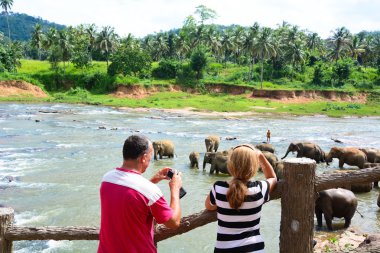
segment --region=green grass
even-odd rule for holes
[[[66,92],[62,87],[60,92],[56,91],[50,93],[51,97],[44,99],[36,99],[29,97],[20,97],[0,98],[0,101],[17,101],[38,102],[43,101],[73,103],[79,103],[100,104],[110,106],[135,108],[139,107],[150,108],[174,108],[178,109],[191,107],[198,111],[237,112],[246,112],[271,113],[278,114],[289,113],[293,115],[306,115],[323,114],[333,117],[352,116],[380,116],[380,92],[372,94],[369,104],[354,104],[346,102],[332,102],[318,101],[300,104],[292,103],[284,103],[267,99],[256,99],[248,98],[247,94],[241,95],[217,94],[194,94],[183,92],[168,92],[164,87],[177,83],[175,79],[140,79],[136,77],[124,77],[120,76],[113,78],[106,75],[106,62],[94,62],[89,69],[75,69],[73,64],[66,64],[65,72],[56,73],[50,69],[50,65],[47,61],[23,60],[17,74],[0,73],[0,80],[23,80],[55,91],[59,85],[66,87],[77,87]],[[352,81],[340,88],[315,86],[298,81],[291,81],[285,78],[280,79],[275,82],[263,81],[263,88],[269,90],[325,90],[344,91],[353,93],[358,92],[358,87],[364,87],[366,80],[374,80],[379,77],[373,69],[364,69],[357,73],[354,80],[363,80],[362,82]],[[233,64],[227,64],[227,68],[219,66],[205,74],[200,83],[210,85],[215,84],[232,85],[246,87],[260,88],[260,82],[256,81],[244,82],[245,75],[249,71],[248,67],[240,67]],[[118,98],[106,94],[118,85],[136,85],[136,84],[148,87],[153,85],[163,87],[161,92],[154,94],[142,99]],[[380,91],[380,87],[372,87],[371,91]],[[92,94],[83,88],[92,89]],[[63,62],[59,65],[63,69]],[[157,66],[156,61],[152,66]]]
[[[31,75],[39,73],[39,74],[54,73],[54,72],[55,71],[51,70],[50,63],[47,61],[30,60],[22,59],[21,61],[21,65],[22,66],[17,69],[18,73],[23,74],[31,74]],[[107,73],[107,69],[106,62],[101,62],[93,61],[92,66],[87,69],[76,69],[73,63],[65,63],[65,73],[68,74],[72,74],[95,73]],[[63,70],[64,66],[62,62],[58,64],[60,68]]]
[[[255,99],[247,98],[246,95],[211,94],[199,95],[183,92],[159,92],[142,99],[124,98],[117,98],[111,95],[95,95],[83,89],[77,88],[64,93],[60,92],[53,93],[51,97],[47,99],[36,99],[36,101],[58,102],[71,103],[83,103],[119,107],[142,108],[152,108],[181,109],[191,107],[195,111],[238,112],[250,112],[280,114],[305,115],[311,115],[322,114],[333,117],[354,116],[380,116],[380,104],[369,105],[365,104],[355,104],[343,102],[312,102],[305,104],[285,104],[280,102],[267,99]],[[19,98],[0,98],[0,101],[23,101]],[[30,97],[25,101],[34,101]]]

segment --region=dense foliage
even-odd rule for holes
[[[77,27],[68,27],[60,30],[53,27],[47,29],[43,22],[36,24],[30,34],[30,39],[22,45],[24,58],[48,60],[56,77],[65,76],[70,62],[83,73],[90,72],[94,61],[106,61],[107,74],[118,83],[130,83],[137,82],[148,83],[154,78],[176,80],[179,84],[210,83],[236,84],[259,87],[268,87],[268,81],[275,86],[301,85],[302,88],[314,87],[329,88],[380,89],[380,32],[361,32],[353,35],[344,27],[336,28],[328,39],[323,39],[316,33],[301,29],[297,26],[284,22],[274,29],[262,26],[256,23],[249,27],[234,25],[226,27],[210,23],[216,16],[216,12],[202,5],[197,7],[195,13],[186,18],[183,25],[180,29],[148,35],[140,39],[134,37],[130,34],[123,38],[117,35],[111,27],[98,28],[94,25],[81,25]],[[2,47],[8,50],[2,53],[2,59],[12,58],[11,47],[2,42]],[[64,89],[63,83],[58,80],[55,85],[48,84],[53,89]],[[10,21],[10,32],[17,28]],[[15,67],[3,67],[4,70],[14,71]],[[107,83],[105,90],[112,86]],[[13,14],[9,18],[18,16]]]

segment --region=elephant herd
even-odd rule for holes
[[[326,162],[327,166],[335,158],[339,160],[339,168],[343,168],[344,164],[356,166],[360,169],[375,166],[380,164],[380,150],[372,148],[338,147],[332,147],[328,153],[325,153],[317,144],[310,142],[291,142],[288,147],[285,154],[281,159],[286,158],[290,152],[297,153],[296,158],[304,157],[312,159],[316,161],[316,163]],[[211,165],[210,172],[211,174],[219,172],[229,174],[227,167],[228,153],[229,155],[230,150],[218,151],[221,138],[216,135],[209,135],[205,140],[206,151],[203,158],[203,169],[204,171],[207,163]],[[283,163],[275,154],[275,148],[270,143],[262,143],[255,146],[257,149],[261,150],[274,169],[279,179],[282,178]],[[154,154],[154,158],[156,161],[158,156],[161,159],[165,156],[172,158],[174,157],[174,143],[170,140],[153,141]],[[194,151],[189,154],[190,166],[193,167],[199,168],[200,153]]]
[[[373,148],[339,147],[332,147],[327,154],[317,144],[310,142],[292,142],[289,145],[284,156],[280,159],[275,154],[275,150],[274,146],[268,143],[261,143],[254,146],[261,151],[275,170],[278,180],[282,178],[284,165],[281,160],[287,157],[290,152],[296,152],[298,158],[305,157],[316,161],[316,163],[326,163],[328,166],[334,158],[339,160],[339,168],[343,168],[344,163],[351,166],[356,166],[361,169],[380,165],[380,150]],[[324,216],[328,230],[332,230],[332,219],[336,217],[345,219],[344,228],[349,227],[352,218],[357,208],[357,200],[353,192],[350,190],[338,188],[321,191],[317,194],[315,209],[318,227],[322,226],[322,213]],[[211,165],[210,170],[210,174],[217,173],[222,173],[229,174],[227,167],[228,156],[232,149],[222,151],[218,151],[221,138],[216,135],[209,135],[205,140],[206,151],[203,158],[203,170],[205,170],[207,163]],[[153,142],[154,152],[154,159],[157,160],[157,154],[161,160],[165,156],[170,158],[174,157],[174,145],[172,141],[167,140]],[[193,168],[199,168],[200,153],[194,151],[189,154],[190,166]],[[380,208],[380,194],[377,203]]]

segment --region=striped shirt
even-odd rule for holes
[[[217,236],[217,240],[214,252],[264,252],[264,241],[260,233],[260,221],[262,205],[269,200],[269,182],[265,181],[247,182],[248,192],[244,202],[238,210],[232,209],[229,204],[226,196],[229,186],[227,182],[223,181],[216,181],[210,192],[210,203],[217,206],[217,217],[218,221]]]

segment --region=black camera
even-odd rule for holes
[[[183,189],[183,186],[182,188],[181,186],[180,191],[179,197],[181,198],[186,195],[187,192]],[[171,180],[174,174],[172,170],[170,169],[167,174],[167,175]]]

